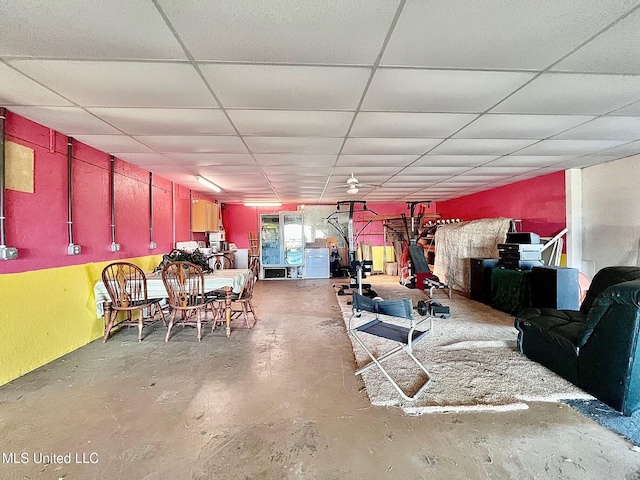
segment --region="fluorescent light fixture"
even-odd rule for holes
[[[207,187],[217,192],[221,192],[221,188],[212,182],[200,176],[195,176],[195,178],[198,182]]]
[[[278,207],[282,205],[280,202],[247,202],[243,204],[245,205],[243,206],[250,207]]]

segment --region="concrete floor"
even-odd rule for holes
[[[528,410],[503,413],[436,414],[409,418],[399,410],[370,406],[360,379],[355,377],[353,355],[330,280],[258,281],[254,293],[259,322],[251,332],[237,319],[229,339],[220,328],[197,343],[194,328],[179,329],[168,344],[163,341],[165,329],[159,324],[138,344],[136,328],[118,332],[105,345],[99,340],[0,388],[0,451],[5,455],[0,467],[0,479],[388,479],[640,479],[640,455],[623,439],[562,404],[532,404]],[[42,463],[40,455],[70,455],[70,463]],[[18,462],[23,451],[29,463],[9,463],[10,452]]]

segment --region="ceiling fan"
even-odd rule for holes
[[[361,187],[379,187],[382,185],[374,185],[370,184],[360,183],[353,173],[352,173],[350,177],[346,180],[346,184],[345,184],[331,188],[342,188],[347,187],[347,194],[354,195],[358,193]]]

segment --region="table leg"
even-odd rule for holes
[[[231,306],[231,299],[232,287],[224,287],[225,295],[225,311],[226,329],[226,333],[227,337],[230,337],[231,329],[230,330],[231,313],[232,315]]]

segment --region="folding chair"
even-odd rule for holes
[[[349,321],[349,332],[363,348],[373,361],[354,373],[359,375],[376,365],[405,400],[413,400],[421,394],[431,381],[431,375],[425,367],[413,354],[413,346],[428,335],[432,328],[433,324],[430,316],[416,322],[413,313],[411,298],[393,300],[371,299],[354,292],[352,301],[353,313]],[[426,382],[411,396],[407,395],[381,363],[403,351],[408,355],[427,376]],[[399,343],[396,347],[376,357],[366,345],[358,334],[364,333]],[[352,327],[353,317],[359,317],[363,311],[377,314],[374,320],[356,327]],[[394,319],[401,319],[407,321],[408,327],[385,321],[378,316],[385,315]],[[429,328],[425,330],[419,330],[415,328],[427,321],[429,322]]]

